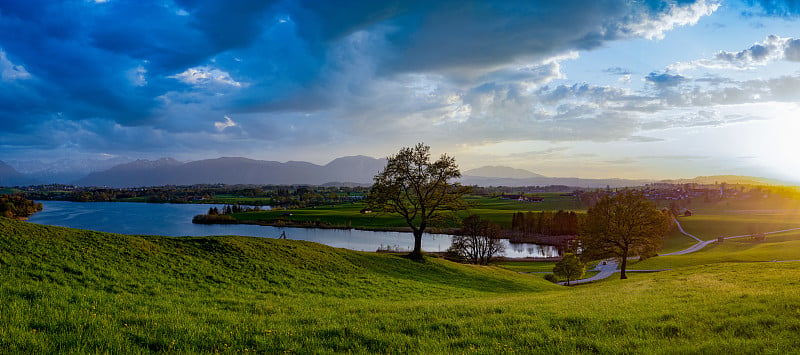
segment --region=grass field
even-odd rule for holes
[[[741,263],[760,262],[776,260],[800,260],[800,232],[787,232],[780,234],[767,236],[767,241],[756,241],[751,238],[740,238],[726,240],[722,243],[713,243],[699,252],[677,256],[663,256],[632,264],[631,268],[642,269],[657,269],[704,265],[722,263]]]
[[[754,199],[728,199],[706,202],[701,199],[695,199],[685,207],[696,213],[705,214],[720,214],[745,213],[751,213],[757,211],[791,211],[800,210],[800,200],[793,199],[777,196],[773,196],[767,199],[760,198]],[[660,207],[667,207],[669,202],[663,201]]]
[[[234,214],[234,218],[241,221],[260,221],[268,223],[274,223],[278,220],[284,220],[299,223],[314,223],[318,222],[333,226],[362,228],[367,229],[398,228],[407,227],[406,223],[399,215],[393,214],[374,213],[364,214],[359,212],[367,206],[362,203],[353,203],[309,208],[241,213]],[[469,210],[457,212],[457,216],[463,218],[470,214],[477,214],[504,227],[510,227],[513,214],[517,212],[556,210],[580,210],[579,201],[575,197],[552,193],[541,193],[544,198],[544,202],[524,202],[513,200],[503,200],[498,198],[470,196],[465,199],[474,205]],[[441,227],[458,227],[457,220],[450,223],[446,223]]]
[[[665,237],[663,247],[659,253],[663,254],[682,250],[686,249],[697,243],[697,241],[683,234],[682,234],[677,228],[673,230]]]
[[[703,240],[707,240],[714,239],[720,236],[724,237],[751,234],[761,232],[766,232],[796,228],[800,228],[800,214],[794,213],[755,213],[717,214],[699,214],[688,217],[681,217],[678,219],[685,231]]]
[[[631,274],[629,280],[610,280],[571,288],[555,286],[536,277],[492,267],[467,266],[429,258],[421,264],[396,255],[348,251],[300,241],[235,237],[178,238],[120,235],[37,225],[0,218],[0,348],[9,353],[104,353],[177,352],[191,353],[236,352],[279,353],[555,353],[792,353],[800,347],[800,263],[732,263],[714,258],[733,254],[753,260],[794,257],[790,249],[800,250],[796,235],[779,236],[766,243],[726,243],[693,256],[673,257],[673,271],[651,274]],[[654,265],[668,257],[655,257],[640,264]]]
[[[354,203],[352,204],[343,204],[310,208],[237,213],[233,214],[234,218],[241,221],[261,221],[269,223],[275,223],[279,220],[284,220],[299,223],[311,223],[320,222],[331,226],[350,227],[354,227],[370,229],[405,227],[407,226],[403,218],[395,214],[389,214],[373,213],[363,214],[359,212],[367,206],[362,203]]]

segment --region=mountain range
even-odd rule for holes
[[[134,159],[118,156],[113,157],[95,158],[58,159],[50,161],[44,161],[36,159],[30,159],[26,160],[18,159],[12,159],[4,161],[9,165],[12,166],[20,173],[41,183],[47,184],[52,183],[65,183],[72,182],[85,176],[90,172],[107,170],[117,165],[133,161]]]
[[[289,161],[285,163],[250,159],[237,157],[227,157],[182,163],[170,158],[163,158],[155,161],[141,160],[119,165],[104,171],[92,173],[74,183],[83,186],[105,186],[120,187],[207,184],[219,183],[226,184],[272,184],[279,185],[298,184],[319,185],[331,183],[371,184],[373,176],[385,166],[387,160],[361,156],[351,156],[336,159],[325,165],[317,165],[309,162]]]
[[[119,164],[104,170],[92,172],[76,180],[58,182],[86,186],[128,187],[201,184],[266,184],[283,185],[298,184],[339,186],[370,185],[375,174],[384,168],[387,160],[358,155],[338,158],[325,165],[299,161],[277,162],[234,157],[226,157],[186,162],[181,162],[171,158],[163,158],[156,160],[137,160]],[[525,170],[500,166],[486,166],[464,171],[460,183],[467,185],[492,186],[541,186],[560,185],[582,188],[593,188],[639,186],[658,181],[639,179],[588,179],[569,177],[548,177]],[[742,176],[725,175],[700,177],[692,179],[663,180],[658,182],[712,184],[718,182],[753,184],[787,184],[776,180]],[[7,164],[0,162],[0,186],[29,185],[39,183],[31,174],[23,174]]]
[[[14,186],[36,184],[37,181],[19,172],[11,166],[4,162],[0,161],[0,186]]]

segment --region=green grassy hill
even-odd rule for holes
[[[429,258],[421,264],[396,255],[348,251],[300,241],[236,237],[177,238],[150,236],[129,236],[37,225],[0,218],[0,350],[11,353],[140,353],[144,352],[375,353],[786,353],[798,350],[800,323],[800,263],[761,263],[688,266],[657,274],[633,274],[629,280],[612,280],[571,288],[552,285],[535,276],[489,267],[466,266]]]

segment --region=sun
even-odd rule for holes
[[[765,177],[772,177],[800,184],[800,111],[796,105],[776,105],[773,119],[756,122],[752,125],[749,125],[749,129],[741,142],[746,150],[751,151],[756,164],[763,167]],[[734,141],[727,143],[733,146],[739,144],[739,142]]]

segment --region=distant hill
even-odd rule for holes
[[[280,185],[299,184],[337,186],[371,186],[374,175],[385,167],[386,160],[359,155],[338,158],[325,165],[317,165],[309,162],[295,161],[282,162],[258,160],[238,157],[227,157],[186,162],[182,162],[169,158],[154,160],[138,160],[118,165],[106,170],[92,173],[74,182],[77,185],[123,187],[205,184],[221,183],[226,184],[273,184]],[[480,168],[464,171],[460,183],[468,185],[491,186],[540,186],[561,185],[579,188],[614,188],[645,185],[657,181],[644,179],[587,179],[571,177],[548,177],[525,170],[499,166],[485,166]],[[734,175],[702,176],[691,179],[662,180],[658,182],[681,184],[688,183],[711,184],[722,181],[731,184],[754,184],[791,185],[778,180]],[[0,185],[23,185],[33,183],[31,179],[0,161]]]
[[[484,186],[507,186],[511,187],[526,186],[542,186],[561,185],[579,188],[604,188],[608,186],[612,188],[639,186],[654,182],[651,180],[645,180],[619,179],[615,178],[605,179],[588,179],[568,177],[546,177],[542,176],[538,177],[520,179],[516,178],[494,178],[486,177],[464,176],[461,180],[461,184]]]
[[[659,181],[664,183],[679,184],[693,183],[698,184],[708,185],[720,183],[750,185],[796,185],[789,182],[773,179],[757,177],[730,175],[715,175],[713,176],[700,176],[689,179],[672,179]]]
[[[498,178],[508,178],[521,179],[538,177],[542,177],[544,176],[525,170],[502,166],[486,166],[478,168],[464,171],[462,175],[475,177]]]
[[[336,159],[323,166],[307,162],[293,161],[285,162],[256,160],[238,157],[227,157],[182,163],[170,158],[163,158],[155,161],[141,160],[119,165],[104,171],[91,173],[84,178],[77,180],[75,184],[83,186],[101,186],[124,187],[169,185],[185,185],[211,183],[236,184],[299,184],[320,185],[328,183],[353,184],[370,184],[374,175],[378,173],[386,164],[386,160],[362,156],[350,156]]]
[[[17,186],[35,184],[36,181],[22,174],[9,165],[2,161],[0,161],[0,186]]]
[[[561,185],[579,188],[601,188],[610,187],[614,188],[632,186],[640,186],[654,181],[649,180],[611,179],[589,179],[566,177],[549,177],[534,173],[527,170],[501,166],[485,166],[480,168],[463,171],[462,184],[484,186],[508,186],[512,187],[523,186],[540,186]]]
[[[464,171],[461,182],[468,185],[491,186],[539,186],[560,185],[583,188],[603,188],[607,186],[613,188],[639,186],[655,182],[675,184],[681,184],[692,183],[705,185],[719,183],[755,185],[795,185],[786,181],[757,177],[730,175],[700,176],[688,179],[670,179],[657,181],[645,179],[620,179],[616,178],[604,179],[589,179],[569,177],[547,177],[526,170],[500,166],[485,166],[480,168]]]

